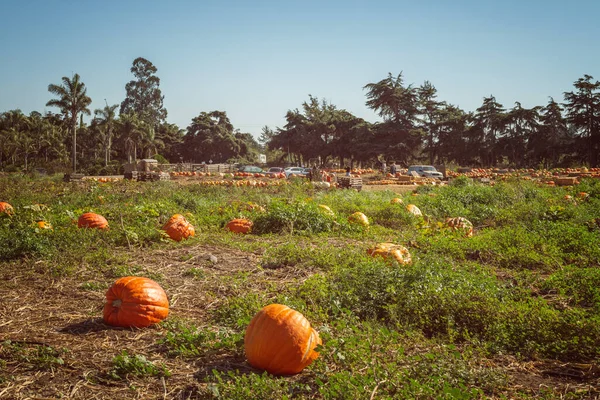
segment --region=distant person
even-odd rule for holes
[[[350,167],[346,167],[346,176],[350,176],[351,174],[351,169]]]
[[[390,173],[395,176],[397,172],[397,167],[394,161],[393,160],[390,166]]]
[[[311,176],[310,180],[313,181],[318,181],[320,176],[320,172],[319,169],[315,163],[311,171]]]
[[[387,169],[386,162],[384,161],[383,160],[381,164],[382,168],[382,173],[385,174]]]

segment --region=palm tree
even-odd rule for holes
[[[120,106],[117,104],[110,106],[106,105],[103,109],[97,109],[94,111],[98,124],[104,128],[105,159],[105,166],[107,166],[110,161],[110,154],[112,143],[113,128],[114,128],[116,117],[116,108]]]
[[[137,143],[144,134],[143,127],[143,122],[136,116],[138,115],[131,113],[133,114],[121,114],[117,122],[117,129],[121,137],[119,137],[123,147],[127,154],[128,163],[132,163],[132,158],[131,154],[133,149],[133,161],[137,160]]]
[[[64,114],[68,121],[73,133],[73,146],[72,150],[73,172],[76,172],[76,137],[78,117],[79,113],[91,114],[88,107],[91,103],[91,98],[86,95],[86,91],[85,84],[80,79],[79,74],[74,74],[73,78],[63,77],[62,79],[63,85],[49,84],[48,91],[58,97],[47,102],[46,106],[54,106],[60,108],[62,113]]]

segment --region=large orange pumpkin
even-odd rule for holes
[[[87,228],[108,229],[108,223],[106,219],[101,215],[90,212],[81,215],[78,220],[78,227],[80,228],[84,227]]]
[[[366,215],[361,212],[356,212],[354,213],[348,217],[348,221],[351,223],[355,223],[366,227],[369,226],[369,221]]]
[[[151,279],[143,277],[128,276],[118,279],[106,293],[106,301],[103,312],[104,322],[110,325],[124,327],[136,327],[140,328],[148,326],[161,321],[167,317],[169,312],[169,302],[166,294],[160,285]]]
[[[408,204],[406,208],[408,212],[409,212],[415,216],[420,217],[424,216],[423,215],[421,211],[416,205],[412,204]]]
[[[226,224],[226,228],[230,231],[236,233],[244,233],[242,234],[248,233],[252,230],[253,222],[247,219],[241,218],[237,218],[230,221]]]
[[[392,243],[386,243],[380,243],[369,249],[367,251],[368,254],[374,257],[379,256],[389,260],[393,260],[397,261],[401,265],[407,265],[411,263],[412,259],[410,254],[408,250],[403,246]]]
[[[463,232],[466,237],[473,237],[473,225],[470,221],[463,217],[457,217],[453,218],[446,218],[446,225],[450,228],[454,230],[459,230]]]
[[[246,356],[249,362],[253,367],[265,370],[274,375],[289,375],[298,373],[313,362],[320,354],[313,349],[322,342],[318,334],[311,326],[310,322],[300,313],[284,305],[278,304],[272,304],[265,307],[254,316],[246,330],[244,341]]]
[[[178,242],[184,239],[195,236],[195,228],[190,222],[186,220],[184,216],[180,214],[176,214],[171,217],[163,227],[163,229],[167,234],[170,238]]]
[[[8,203],[6,202],[0,202],[0,213],[4,213],[8,215],[12,215],[14,211],[13,207]]]

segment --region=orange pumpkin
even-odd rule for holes
[[[195,229],[193,225],[185,219],[184,215],[176,214],[171,217],[163,227],[163,229],[167,234],[170,238],[178,242],[184,239],[195,236]]]
[[[424,216],[423,215],[421,211],[416,205],[412,204],[408,204],[406,208],[408,212],[409,212],[415,216],[420,217]]]
[[[245,234],[250,232],[253,226],[253,222],[247,219],[241,218],[237,218],[230,221],[226,224],[226,228],[231,232]]]
[[[14,213],[14,209],[13,208],[9,203],[5,202],[0,202],[0,213],[4,213],[8,215],[12,215]]]
[[[142,328],[160,322],[168,316],[169,310],[169,304],[167,296],[165,292],[159,284],[149,278],[141,277],[129,276],[118,279],[106,293],[106,301],[103,312],[104,322],[113,326]]]
[[[284,305],[278,304],[272,304],[265,307],[254,316],[246,330],[244,341],[246,356],[249,362],[253,367],[265,370],[274,375],[289,375],[298,373],[313,362],[320,354],[313,349],[323,343],[318,334],[311,326],[310,322],[300,313]]]
[[[374,257],[379,256],[389,260],[393,260],[397,261],[401,265],[407,265],[411,263],[412,259],[410,254],[408,250],[403,246],[392,243],[380,243],[369,249],[368,248],[367,253]]]
[[[41,221],[37,221],[36,226],[40,229],[52,230],[53,228],[51,224],[50,223],[43,220],[39,220]]]
[[[348,217],[348,221],[351,223],[355,223],[366,227],[369,226],[369,221],[366,215],[361,212],[356,212],[354,213]]]
[[[403,200],[401,198],[395,197],[397,198],[393,198],[390,202],[390,204],[403,204]]]
[[[459,230],[463,231],[466,237],[473,237],[473,225],[470,221],[463,217],[457,217],[453,218],[446,218],[446,225],[450,228],[454,230]]]
[[[89,213],[85,213],[80,216],[78,220],[78,227],[80,228],[84,227],[87,228],[108,229],[108,223],[106,219],[101,215],[90,212]]]

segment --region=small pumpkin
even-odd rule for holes
[[[401,265],[407,265],[411,263],[412,259],[408,249],[403,246],[397,244],[391,243],[385,242],[387,243],[380,243],[371,248],[367,249],[368,254],[374,257],[379,256],[389,260],[393,260],[397,261]]]
[[[470,221],[463,217],[457,217],[453,218],[446,218],[446,225],[450,228],[454,230],[458,230],[462,231],[466,237],[473,237],[473,225]]]
[[[325,214],[330,216],[334,216],[335,215],[334,213],[329,206],[321,204],[318,206],[321,211]]]
[[[284,305],[278,304],[270,304],[262,309],[254,316],[246,330],[244,340],[245,351],[248,361],[253,367],[264,370],[274,375],[289,375],[298,373],[313,362],[320,355],[314,349],[323,342],[316,331],[312,328],[310,322],[300,313]]]
[[[159,322],[167,318],[169,311],[169,304],[167,296],[165,292],[159,284],[148,278],[143,277],[127,276],[119,279],[109,288],[106,294],[106,300],[103,312],[103,318],[105,323],[114,326],[143,328]]]
[[[43,220],[40,220],[36,222],[36,224],[37,228],[47,230],[51,230],[53,229],[52,225],[48,222]]]
[[[81,215],[78,220],[78,228],[91,228],[104,229],[108,229],[108,223],[106,219],[102,216],[95,213],[89,212]]]
[[[226,224],[226,228],[231,232],[236,233],[240,233],[245,234],[250,232],[253,226],[253,222],[247,219],[243,218],[237,218],[230,221]]]
[[[0,214],[5,213],[3,214],[11,215],[14,213],[14,209],[13,208],[9,203],[5,202],[0,202]]]
[[[406,208],[408,212],[409,212],[415,216],[420,217],[424,216],[423,215],[421,211],[416,205],[412,204],[408,204]]]
[[[178,242],[184,239],[195,236],[195,228],[190,222],[186,220],[184,216],[180,214],[176,214],[171,217],[163,227],[163,229],[167,234],[170,238]]]
[[[361,212],[355,212],[348,217],[348,220],[350,223],[354,223],[367,227],[369,226],[369,221],[366,215]]]
[[[394,197],[396,198],[391,199],[390,204],[403,204],[403,200],[401,198],[397,197]]]

